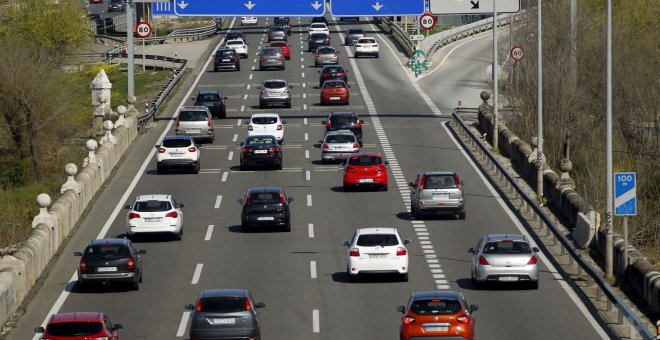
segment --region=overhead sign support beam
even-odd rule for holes
[[[273,16],[323,16],[325,12],[325,0],[286,0],[286,6],[282,1],[266,0],[225,0],[221,1],[215,0],[174,0],[174,11],[177,16],[254,16],[260,17]]]

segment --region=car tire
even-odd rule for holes
[[[286,232],[291,232],[291,223],[290,221],[285,225],[284,230]]]
[[[244,165],[242,164],[241,163],[240,168],[241,171],[244,171],[248,168]]]
[[[458,218],[462,220],[466,219],[466,212],[464,212],[466,211],[462,212],[458,214]]]
[[[130,284],[132,285],[130,286],[131,290],[136,291],[140,290],[139,289],[139,280],[136,280]]]
[[[198,174],[200,172],[201,166],[201,162],[198,161],[196,166],[193,168],[192,173],[194,174]]]
[[[285,66],[283,65],[281,68],[281,70],[285,70]]]
[[[350,105],[350,101],[348,99],[345,103],[345,105]]]
[[[422,212],[416,209],[415,209],[413,213],[413,220],[421,220],[423,219]]]
[[[163,172],[163,170],[159,167],[157,167],[156,172],[157,175],[161,175]]]
[[[344,192],[348,192],[351,191],[351,187],[345,184],[343,186],[343,190]]]
[[[180,241],[182,240],[183,230],[184,229],[180,229],[179,233],[178,233],[174,235],[175,239],[175,240]]]
[[[388,191],[388,185],[386,184],[382,186],[381,189],[383,191]]]
[[[286,106],[287,108],[291,108],[292,106],[291,101],[290,101],[288,102],[287,102]]]
[[[357,281],[357,276],[355,275],[350,275],[348,269],[346,272],[347,278],[347,282],[349,283],[353,283]]]
[[[283,167],[282,163],[280,163],[276,166],[276,170],[282,170],[283,168]]]
[[[236,71],[239,72],[241,70],[240,65],[236,67]]]
[[[140,271],[139,282],[140,283],[142,283],[143,282],[143,278],[142,271]]]
[[[534,281],[530,282],[529,287],[529,288],[533,290],[537,290],[539,287],[539,281],[537,280],[538,281]]]
[[[379,58],[379,54],[377,52],[375,55],[375,58]]]
[[[403,282],[407,282],[409,281],[409,277],[408,273],[404,273],[406,274],[400,274],[400,281]]]
[[[265,103],[261,102],[260,101],[259,106],[260,109],[264,109],[265,107]]]
[[[88,283],[84,283],[83,281],[79,280],[77,282],[77,291],[80,292],[88,292],[90,284]]]
[[[359,54],[357,53],[355,53],[354,56],[354,58],[359,58]]]

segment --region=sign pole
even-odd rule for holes
[[[607,0],[607,17],[606,60],[606,181],[607,185],[606,222],[605,230],[606,236],[605,256],[606,268],[605,276],[610,278],[613,274],[613,225],[612,221],[613,207],[613,185],[612,142],[612,54],[611,50],[612,44],[611,22],[612,12],[611,0]]]
[[[537,160],[538,164],[537,173],[537,198],[540,206],[544,206],[543,173],[543,116],[543,107],[542,86],[543,82],[542,53],[542,1],[538,0],[537,3],[537,59],[537,134]]]
[[[493,78],[493,91],[494,95],[493,100],[493,112],[494,116],[493,137],[493,149],[496,153],[499,150],[498,145],[498,122],[499,118],[498,105],[499,107],[498,98],[498,75],[497,68],[498,64],[497,45],[497,15],[496,0],[493,0],[493,62],[492,66]]]
[[[628,236],[629,238],[628,223],[628,216],[624,216],[623,220],[624,238],[624,252],[623,256],[624,262],[623,260],[624,266],[624,273],[626,269],[627,271],[628,264],[629,266],[628,259],[629,243]]]
[[[143,74],[146,70],[146,67],[145,62],[146,64],[145,49],[145,39],[142,39],[142,68]]]
[[[133,4],[133,0],[128,0],[127,3],[126,17],[127,23],[126,29],[127,33],[126,42],[127,40],[127,53],[128,61],[127,74],[128,78],[127,91],[127,96],[129,97],[134,96],[134,33]]]

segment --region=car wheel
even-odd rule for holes
[[[143,282],[143,278],[142,271],[140,271],[139,282],[140,283],[142,283]]]
[[[531,281],[529,285],[530,289],[537,290],[539,287],[539,282],[538,280],[536,281]]]
[[[214,67],[214,72],[218,72],[218,68],[216,67]]]
[[[379,54],[377,52],[375,55],[375,58],[379,58]]]
[[[285,66],[283,65],[281,68],[281,70],[285,70]]]
[[[163,173],[163,170],[159,167],[157,167],[156,171],[157,172],[155,173],[159,175]]]
[[[241,164],[240,166],[240,170],[242,171],[245,171],[247,167],[245,165]]]
[[[84,283],[83,281],[79,280],[77,282],[77,288],[78,292],[85,292],[89,291],[89,283]]]
[[[356,52],[354,55],[354,58],[358,58],[359,56],[358,52],[357,54]]]
[[[466,213],[465,211],[460,213],[459,212],[458,217],[459,219],[464,220],[466,217]]]
[[[276,166],[276,170],[282,170],[283,168],[283,167],[282,163],[280,163]]]
[[[350,105],[350,101],[348,99],[345,103],[345,105]]]
[[[175,240],[180,241],[182,238],[183,233],[183,229],[180,229],[179,233],[175,234]]]
[[[388,191],[388,185],[386,184],[382,186],[381,189],[383,191]]]
[[[415,209],[413,213],[413,219],[416,220],[422,220],[422,212],[416,209]]]
[[[291,101],[287,102],[286,107],[287,108],[291,108],[292,106],[291,102],[289,102]]]
[[[135,280],[135,281],[131,283],[131,290],[138,291],[139,289],[139,280]]]
[[[259,107],[260,109],[264,109],[265,107],[265,103],[261,102],[260,101]]]
[[[347,278],[347,282],[352,283],[356,282],[357,276],[351,275],[349,273],[348,268],[346,272]]]
[[[408,273],[404,273],[406,274],[401,274],[400,277],[400,281],[403,282],[408,282],[409,280],[409,278]]]
[[[284,231],[287,232],[291,232],[291,225],[290,221],[289,221],[284,228]]]
[[[241,224],[241,232],[244,233],[248,233],[249,231],[249,229],[243,224]]]
[[[210,143],[214,143],[215,137],[214,133],[213,135],[212,133],[210,140],[209,138]]]
[[[194,174],[198,174],[200,171],[201,165],[199,164],[202,164],[198,161],[196,166],[193,169],[192,173]]]
[[[348,192],[351,191],[351,187],[345,184],[343,186],[343,190],[344,192]]]

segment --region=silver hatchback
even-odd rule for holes
[[[269,68],[275,68],[283,70],[285,69],[285,65],[284,56],[281,48],[277,47],[263,47],[259,53],[259,66],[260,70],[265,70]]]
[[[269,105],[283,105],[288,108],[291,108],[291,95],[290,90],[294,86],[290,86],[286,80],[276,79],[270,79],[268,80],[264,80],[259,87],[260,91],[259,98],[259,108],[262,109]]]
[[[177,116],[175,131],[177,135],[189,135],[196,139],[203,139],[209,142],[214,142],[214,124],[212,116],[208,108],[204,106],[183,106],[180,110]]]
[[[338,56],[339,52],[334,48],[330,46],[321,46],[316,50],[315,59],[315,66],[318,67],[324,65],[330,64],[334,65],[338,64]]]
[[[411,204],[411,215],[413,219],[422,219],[424,214],[444,214],[453,215],[461,219],[465,219],[466,215],[465,201],[463,190],[463,183],[455,172],[449,171],[444,171],[440,172],[423,172],[418,174],[414,182],[410,182],[411,190],[410,196]]]
[[[358,152],[360,146],[356,137],[350,130],[339,130],[337,131],[331,131],[325,134],[324,140],[320,140],[322,151],[322,162],[325,163],[331,161],[344,161],[352,154]]]
[[[529,283],[532,289],[537,289],[539,280],[538,271],[538,257],[536,253],[540,250],[531,246],[526,236],[517,234],[489,234],[481,237],[475,248],[470,248],[467,252],[471,254],[471,278],[474,284],[479,288],[484,284],[488,282],[498,282],[507,283],[516,282]]]

